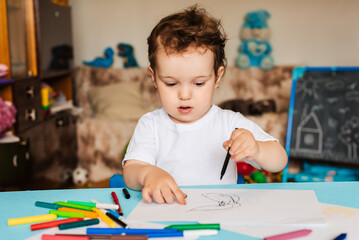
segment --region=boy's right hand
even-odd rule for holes
[[[186,204],[185,197],[186,199],[187,195],[181,191],[173,178],[165,171],[157,167],[153,166],[153,168],[148,173],[144,179],[144,186],[142,190],[142,195],[145,201],[151,203],[152,199],[157,203],[161,204],[166,203],[173,203],[176,199],[179,204],[184,205]]]

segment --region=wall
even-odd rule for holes
[[[261,9],[265,9],[272,13],[268,23],[272,31],[271,42],[273,49],[273,57],[277,65],[297,64],[305,64],[313,66],[323,66],[327,65],[334,66],[359,65],[359,17],[359,0],[318,0],[314,1],[304,0],[197,0],[198,3],[214,16],[222,19],[222,23],[229,39],[226,46],[228,65],[234,65],[238,53],[239,39],[239,31],[246,12]],[[192,5],[196,1],[184,0],[99,0],[69,0],[72,7],[74,45],[75,51],[75,66],[81,65],[83,60],[91,60],[98,56],[102,56],[105,47],[110,46],[116,48],[117,43],[122,42],[131,43],[135,48],[135,55],[140,65],[144,67],[148,65],[146,39],[153,27],[162,17]],[[116,56],[114,67],[122,67],[122,59]]]

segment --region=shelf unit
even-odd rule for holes
[[[77,166],[76,147],[76,118],[70,114],[70,111],[63,111],[53,114],[43,108],[41,89],[44,83],[48,84],[54,91],[63,93],[67,100],[74,100],[72,58],[65,69],[49,69],[45,60],[54,62],[54,58],[51,59],[52,43],[63,36],[67,39],[66,44],[71,45],[71,9],[66,1],[42,0],[0,0],[0,63],[6,64],[9,68],[9,74],[4,77],[7,81],[0,82],[0,97],[5,100],[13,102],[17,110],[17,117],[14,132],[21,140],[19,144],[27,147],[27,152],[24,156],[26,164],[19,164],[26,168],[26,179],[19,174],[23,174],[23,169],[18,171],[18,177],[15,173],[12,177],[20,181],[10,181],[0,178],[0,189],[15,183],[19,186],[25,186],[31,189],[29,182],[43,179],[58,182],[63,180],[63,175],[72,171]],[[0,168],[0,175],[9,170],[9,165],[1,161],[13,161],[9,159],[1,159],[0,165],[7,168]],[[57,32],[61,27],[69,33],[68,35]],[[51,26],[54,22],[58,26]]]

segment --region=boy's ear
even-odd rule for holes
[[[215,88],[219,87],[220,83],[224,73],[224,66],[220,66],[218,69],[217,73],[217,77],[215,85]]]
[[[157,84],[155,78],[155,74],[152,68],[151,67],[150,65],[148,68],[149,73],[150,73],[153,85],[157,88]]]

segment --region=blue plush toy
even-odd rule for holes
[[[250,39],[245,41],[240,45],[240,52],[238,56],[237,63],[239,67],[243,68],[247,68],[251,66],[258,67],[264,70],[268,70],[272,68],[273,66],[273,62],[274,62],[271,56],[269,55],[271,51],[271,46],[267,41],[263,41],[254,39]]]
[[[268,42],[270,34],[268,26],[267,21],[270,15],[266,10],[260,10],[258,11],[250,12],[246,14],[245,20],[243,24],[241,29],[240,38],[242,42],[239,48],[239,54],[237,58],[237,66],[241,68],[258,67],[264,70],[270,70],[274,65],[274,61],[270,54],[272,49],[270,43]]]
[[[110,47],[109,47],[105,49],[104,53],[104,57],[98,57],[91,61],[83,61],[84,64],[89,66],[98,67],[108,68],[112,65],[114,60],[113,59],[114,52],[112,48]]]
[[[137,67],[139,67],[136,60],[134,56],[134,51],[132,46],[128,44],[124,43],[120,43],[117,45],[118,55],[124,59],[124,68]]]

